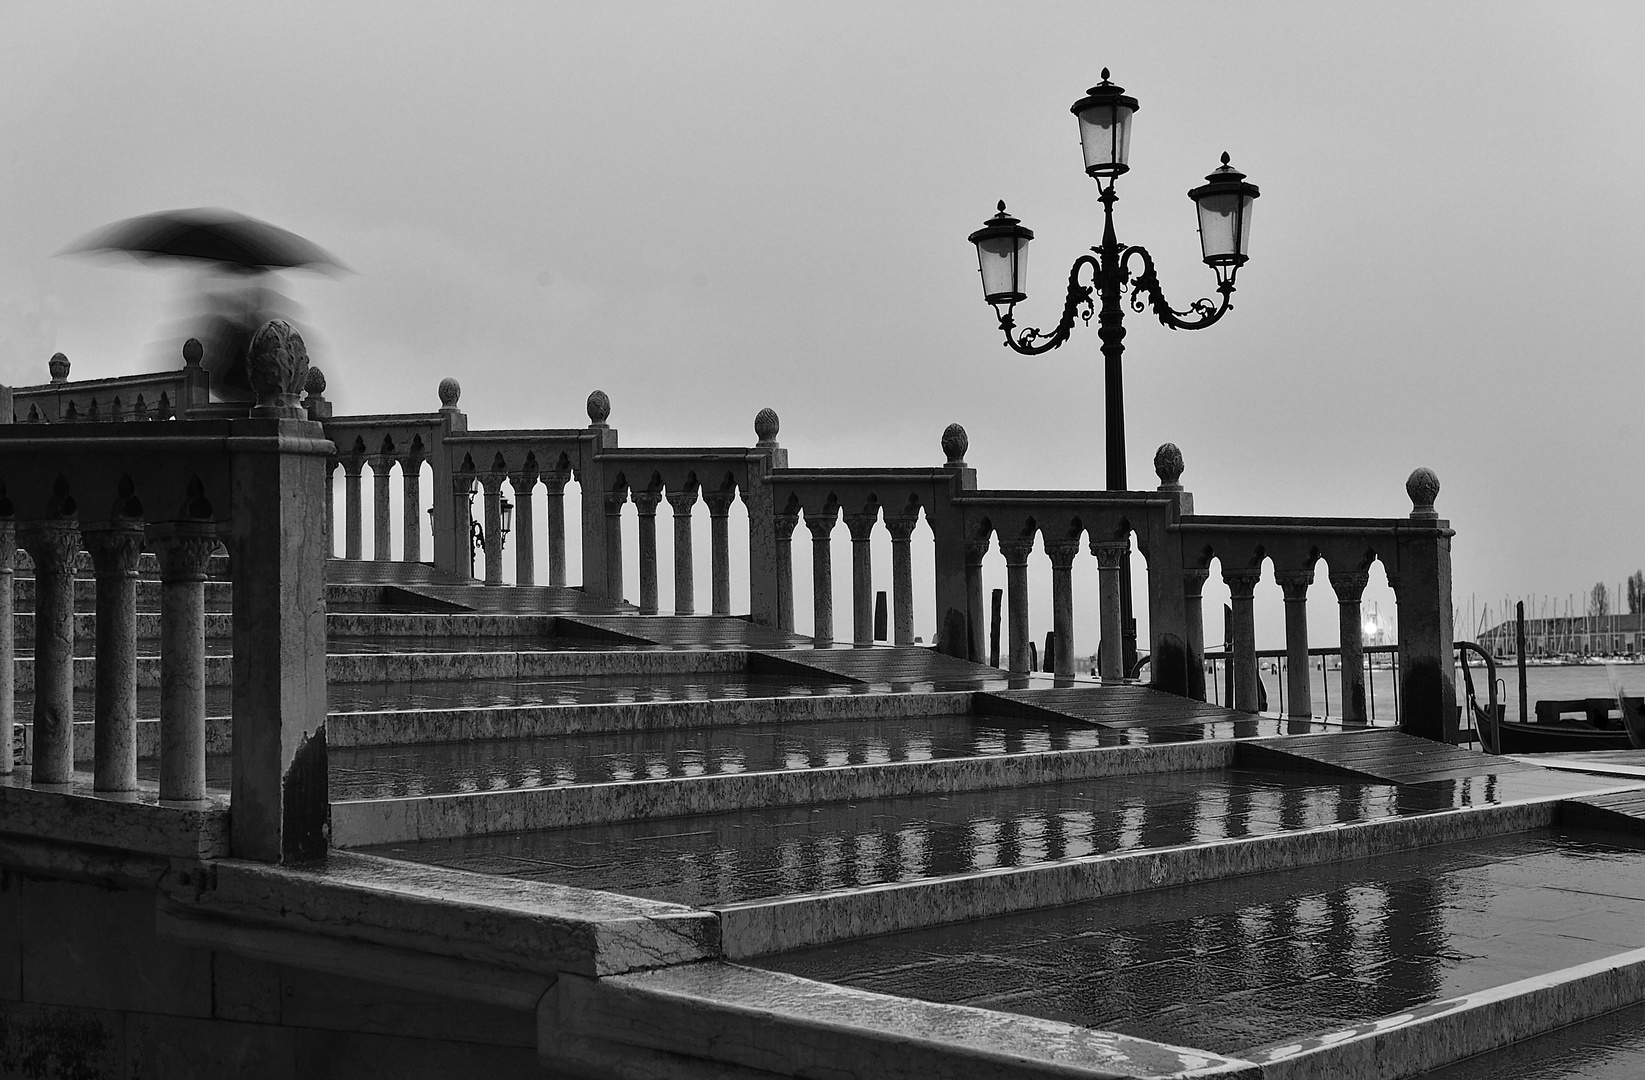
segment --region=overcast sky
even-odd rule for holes
[[[1103,379],[1095,328],[1037,360],[1002,349],[966,237],[1002,198],[1035,232],[1026,322],[1055,323],[1066,265],[1101,234],[1069,107],[1106,67],[1141,102],[1118,210],[1121,241],[1149,245],[1176,307],[1211,292],[1186,194],[1225,150],[1262,190],[1234,313],[1204,333],[1170,332],[1141,316],[1130,318],[1125,382],[1132,486],[1152,486],[1152,450],[1167,439],[1181,446],[1202,513],[1404,515],[1408,471],[1426,464],[1443,480],[1439,509],[1454,525],[1456,598],[1575,593],[1645,566],[1645,506],[1632,428],[1640,413],[1645,81],[1639,4],[1130,4],[865,3],[183,4],[0,4],[0,381],[40,383],[52,351],[68,353],[77,378],[116,375],[150,363],[177,314],[185,273],[53,256],[99,224],[160,208],[222,204],[291,228],[339,255],[352,276],[286,275],[340,413],[432,409],[439,378],[456,374],[473,427],[577,426],[588,390],[606,388],[625,444],[742,444],[759,407],[776,407],[795,466],[931,465],[945,424],[963,422],[984,487],[1101,487]]]

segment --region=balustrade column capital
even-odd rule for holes
[[[571,473],[567,470],[556,469],[539,471],[538,478],[544,485],[549,495],[562,496],[566,485],[571,480]]]
[[[83,543],[77,521],[71,518],[28,521],[17,528],[17,542],[28,552],[37,574],[64,574],[72,572],[74,561]]]
[[[1128,540],[1110,541],[1098,541],[1094,539],[1090,543],[1090,550],[1097,560],[1099,570],[1118,570],[1130,553],[1131,548]]]
[[[344,470],[346,475],[352,478],[360,476],[367,459],[365,455],[350,454],[341,456],[337,459]]]
[[[152,524],[146,527],[146,536],[150,547],[155,553],[163,582],[205,581],[210,558],[218,545],[215,525],[211,522],[182,521]]]
[[[1191,597],[1197,597],[1201,595],[1203,587],[1209,577],[1209,567],[1204,567],[1183,568],[1181,575],[1185,595]]]
[[[84,545],[91,555],[95,574],[99,578],[136,578],[140,555],[144,547],[145,535],[142,523],[134,520],[118,520],[86,526],[83,530]]]
[[[897,517],[887,516],[884,520],[885,526],[893,541],[909,541],[919,521],[917,515]]]
[[[395,456],[393,460],[397,460],[406,475],[414,475],[419,473],[422,465],[428,458],[422,453],[406,453]]]
[[[826,516],[807,514],[805,521],[806,526],[811,533],[814,541],[824,541],[829,539],[837,523],[837,517],[833,513]]]
[[[1285,600],[1289,602],[1298,602],[1305,601],[1308,588],[1313,584],[1316,575],[1312,569],[1305,570],[1292,570],[1276,571],[1274,576],[1277,584],[1281,587]]]
[[[654,517],[664,494],[658,490],[634,491],[630,496],[639,514],[644,517]]]
[[[967,567],[980,567],[991,545],[991,541],[988,537],[980,540],[973,540],[965,542],[963,551]]]
[[[853,542],[866,542],[871,538],[872,532],[878,521],[878,512],[870,513],[844,514],[844,520]]]
[[[702,492],[702,498],[709,511],[711,517],[723,517],[728,516],[731,506],[736,498],[736,490],[710,490]]]
[[[466,498],[471,494],[473,486],[478,478],[475,474],[469,473],[453,474],[451,483],[454,496],[458,498]]]
[[[604,502],[606,514],[613,516],[620,515],[623,507],[630,497],[630,492],[626,488],[605,493]]]
[[[505,473],[487,472],[478,476],[479,483],[487,496],[500,494],[503,483],[506,477]]]
[[[535,486],[539,474],[533,470],[522,470],[508,473],[507,477],[517,496],[528,492]]]
[[[1073,562],[1079,551],[1080,546],[1079,539],[1070,539],[1047,541],[1043,547],[1055,570],[1067,570],[1072,568]]]
[[[676,514],[689,512],[699,499],[699,491],[695,488],[679,490],[671,490],[666,493],[666,499]]]
[[[774,516],[773,521],[774,531],[777,539],[781,541],[790,541],[799,523],[799,514],[779,514]]]
[[[1008,567],[1021,567],[1026,566],[1034,546],[1034,542],[1031,537],[1027,539],[1000,543],[999,549]]]
[[[367,459],[376,474],[381,475],[386,474],[399,458],[392,452],[384,452],[369,455]]]
[[[1369,581],[1369,571],[1328,571],[1328,579],[1340,603],[1350,604],[1358,604]]]
[[[1232,598],[1244,600],[1253,598],[1256,585],[1260,582],[1262,575],[1261,567],[1225,567],[1222,572],[1223,579],[1230,591]]]

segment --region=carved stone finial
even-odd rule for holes
[[[327,386],[327,381],[322,369],[312,365],[308,371],[304,387],[305,392],[311,396],[323,396]]]
[[[946,465],[965,468],[964,457],[969,448],[968,436],[963,426],[957,423],[952,423],[945,428],[941,440],[941,446],[947,458]]]
[[[276,318],[265,323],[253,337],[248,353],[247,362],[250,383],[258,398],[251,415],[307,419],[307,413],[300,403],[300,395],[308,374],[309,358],[301,335],[287,322]]]
[[[448,377],[441,380],[438,387],[438,393],[442,408],[449,409],[455,408],[460,398],[461,390],[460,384],[456,378]]]
[[[605,426],[611,410],[610,398],[603,390],[594,390],[587,399],[587,414],[593,426]]]
[[[1425,467],[1419,467],[1412,472],[1406,482],[1406,491],[1413,504],[1412,518],[1437,518],[1437,511],[1434,504],[1440,489],[1440,483],[1437,476],[1432,470]]]
[[[48,368],[50,375],[50,382],[55,383],[61,383],[66,381],[70,370],[70,363],[65,354],[60,352],[55,354],[48,360]]]
[[[1154,469],[1160,480],[1160,490],[1181,490],[1180,477],[1184,470],[1184,460],[1181,451],[1175,444],[1168,442],[1159,447],[1154,457]]]
[[[200,365],[203,355],[203,348],[199,340],[191,337],[185,341],[182,350],[182,355],[186,368],[194,368]]]
[[[775,445],[780,428],[779,416],[774,409],[767,407],[760,410],[757,414],[754,421],[754,429],[761,446]]]

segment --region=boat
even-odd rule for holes
[[[1645,699],[1617,696],[1618,702],[1629,702],[1620,721],[1610,721],[1608,699],[1582,699],[1538,702],[1535,711],[1537,718],[1533,723],[1507,720],[1504,706],[1495,701],[1495,664],[1487,652],[1470,643],[1459,643],[1466,693],[1466,701],[1485,750],[1494,754],[1572,753],[1589,751],[1645,748],[1645,742],[1636,744],[1629,725],[1630,714],[1638,725],[1639,737],[1645,737]],[[1477,699],[1466,655],[1471,650],[1485,657],[1491,689],[1489,705],[1482,708]],[[1561,714],[1579,711],[1585,715],[1583,720],[1570,719]]]
[[[1634,749],[1645,749],[1645,699],[1626,697],[1621,689],[1617,687],[1616,698],[1630,745]]]

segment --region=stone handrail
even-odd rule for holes
[[[0,423],[39,424],[109,422],[182,419],[209,407],[209,375],[200,365],[202,351],[198,342],[191,338],[183,347],[184,367],[179,370],[88,380],[69,381],[70,361],[61,353],[55,354],[49,363],[50,383],[0,389]]]
[[[88,423],[0,427],[0,730],[10,732],[13,718],[12,544],[27,549],[35,575],[33,759],[28,779],[0,783],[0,796],[19,812],[8,819],[36,823],[40,835],[147,850],[158,855],[224,855],[278,862],[311,858],[325,851],[329,810],[326,789],[323,551],[309,540],[319,529],[325,462],[334,449],[318,424],[272,408],[250,418],[133,426]],[[232,811],[228,835],[221,836],[225,808],[206,794],[205,585],[207,562],[218,545],[226,545],[233,566]],[[146,548],[157,556],[161,581],[161,752],[158,790],[137,781],[135,582],[139,555]],[[97,582],[93,775],[83,778],[73,770],[74,567],[82,547],[90,551]],[[0,770],[12,771],[8,753]]]
[[[852,643],[867,646],[875,641],[871,542],[881,526],[892,537],[894,644],[913,644],[912,532],[923,519],[935,538],[936,647],[979,662],[987,659],[983,558],[995,543],[1006,560],[1010,613],[1005,667],[1020,674],[1029,671],[1027,565],[1036,545],[1051,559],[1056,673],[1071,676],[1075,657],[1072,572],[1083,546],[1097,559],[1101,630],[1098,669],[1104,679],[1122,678],[1122,571],[1134,545],[1148,562],[1146,591],[1155,682],[1204,699],[1202,585],[1215,558],[1234,596],[1238,709],[1258,708],[1252,593],[1268,562],[1286,597],[1287,647],[1307,651],[1306,594],[1322,559],[1339,600],[1347,654],[1357,650],[1360,599],[1371,563],[1381,561],[1400,601],[1402,693],[1431,699],[1428,706],[1403,708],[1405,726],[1439,738],[1454,729],[1454,689],[1448,664],[1450,633],[1449,527],[1432,511],[1438,483],[1426,469],[1414,473],[1406,488],[1416,508],[1409,519],[1198,516],[1192,495],[1181,487],[1181,452],[1168,443],[1155,455],[1160,488],[1135,491],[979,490],[964,428],[952,424],[943,434],[944,464],[928,468],[789,468],[775,412],[761,410],[754,447],[625,448],[608,422],[611,401],[599,390],[589,396],[587,428],[470,431],[456,405],[456,381],[445,380],[439,414],[327,420],[350,482],[348,554],[359,556],[359,464],[372,455],[386,463],[394,449],[415,438],[451,501],[435,498],[436,566],[465,574],[472,491],[485,492],[486,584],[503,584],[500,504],[505,479],[517,495],[516,583],[534,581],[533,489],[540,479],[548,489],[549,584],[565,585],[563,485],[573,477],[581,484],[582,587],[589,595],[624,600],[622,515],[632,501],[639,521],[639,608],[645,614],[658,612],[656,512],[665,498],[674,514],[675,614],[692,614],[695,576],[690,514],[699,501],[707,504],[712,524],[713,614],[730,614],[728,510],[739,497],[749,512],[750,617],[759,624],[794,629],[793,534],[802,519],[812,538],[813,639],[820,646],[835,642],[831,537],[842,519],[852,538]],[[1354,663],[1344,663],[1344,714],[1362,720],[1365,700]],[[387,552],[388,471],[377,468],[377,552]],[[415,557],[416,469],[406,474],[406,552]],[[1292,715],[1310,708],[1309,696],[1292,690]],[[1297,664],[1292,678],[1306,678],[1306,664]]]

